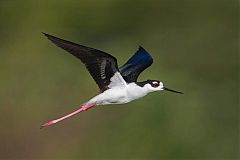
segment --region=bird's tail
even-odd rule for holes
[[[96,103],[89,103],[91,104],[82,105],[80,109],[77,110],[62,117],[48,122],[40,126],[42,127],[39,128],[42,128],[55,124],[59,122],[67,119],[83,111],[87,110],[92,107],[96,105]]]

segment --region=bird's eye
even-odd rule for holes
[[[150,84],[152,85],[151,86],[155,88],[159,86],[159,83],[158,82],[154,82]]]

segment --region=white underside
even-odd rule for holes
[[[139,86],[134,83],[128,83],[130,84],[126,84],[126,86],[117,86],[113,87],[98,95],[94,97],[86,103],[88,104],[92,103],[96,103],[96,105],[100,105],[115,104],[122,104],[127,103],[140,98],[144,96],[148,93],[145,89]]]

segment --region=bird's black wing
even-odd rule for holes
[[[56,45],[61,48],[65,50],[81,60],[85,65],[91,75],[99,87],[101,92],[102,92],[108,89],[110,87],[108,87],[111,82],[111,77],[113,77],[118,70],[117,62],[116,58],[111,55],[99,50],[92,48],[84,46],[68,41],[64,40],[48,34],[44,33],[44,35]]]
[[[146,69],[148,67],[153,63],[153,60],[151,56],[145,49],[140,46],[138,50],[123,66],[119,68],[121,74],[125,81],[129,83],[134,82],[136,82],[138,77],[142,71]]]

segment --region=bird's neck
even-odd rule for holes
[[[140,87],[141,87],[142,91],[146,94],[151,93],[149,92],[154,92],[149,88],[148,84],[149,85],[147,81],[144,81],[140,82],[136,82],[136,85]]]

